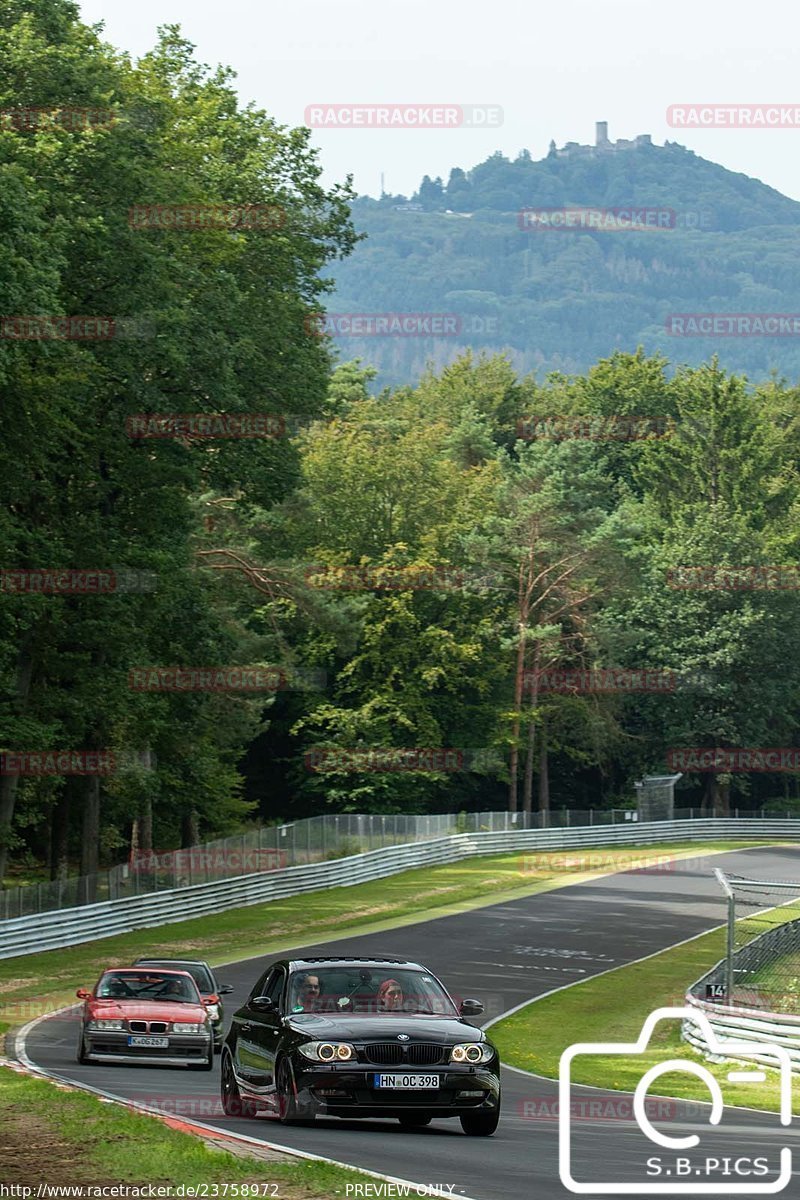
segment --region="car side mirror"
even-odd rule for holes
[[[88,999],[91,997],[91,993],[88,989],[84,988],[79,988],[76,992],[76,996],[80,999]]]
[[[234,985],[225,984],[218,986],[217,991],[218,995],[224,995],[231,994],[234,990]]]
[[[256,1012],[267,1013],[276,1011],[275,1001],[269,997],[264,995],[253,997],[249,1003],[249,1007]]]
[[[484,1005],[480,1000],[465,998],[461,1003],[459,1011],[461,1016],[480,1016],[484,1011]]]

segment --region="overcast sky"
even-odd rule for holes
[[[86,0],[81,6],[84,21],[105,23],[105,39],[137,56],[151,47],[159,24],[178,23],[204,62],[232,66],[243,102],[253,100],[285,125],[301,125],[308,105],[362,103],[494,105],[503,109],[503,124],[493,129],[318,129],[313,139],[321,149],[327,185],[352,172],[358,191],[377,196],[384,171],[386,191],[412,193],[424,174],[446,178],[454,165],[467,169],[498,149],[512,158],[524,147],[537,159],[546,154],[549,140],[593,142],[595,120],[608,120],[611,139],[650,132],[657,144],[673,139],[728,168],[757,177],[795,199],[800,199],[800,129],[674,129],[667,122],[668,105],[687,103],[800,105],[797,51],[800,11],[797,0],[676,0],[660,5],[634,0],[405,0],[298,0],[284,4],[254,0]]]

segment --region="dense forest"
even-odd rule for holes
[[[331,263],[355,250],[360,219],[348,184],[324,190],[308,130],[278,128],[265,113],[239,105],[229,73],[202,67],[176,29],[166,28],[156,49],[136,65],[101,42],[66,0],[5,0],[0,21],[0,108],[113,110],[114,121],[79,126],[57,119],[0,126],[3,317],[105,319],[114,336],[21,336],[19,322],[1,338],[0,551],[0,878],[12,882],[37,862],[53,874],[125,859],[134,838],[141,849],[187,844],[262,821],[334,811],[416,812],[475,809],[631,806],[635,779],[668,768],[676,749],[797,746],[800,686],[790,666],[800,645],[800,612],[791,569],[798,566],[799,390],[776,379],[752,384],[722,358],[679,367],[644,347],[622,352],[596,317],[589,259],[607,254],[592,241],[539,249],[538,277],[599,351],[589,370],[532,375],[507,356],[465,351],[453,363],[423,368],[411,385],[384,387],[373,366],[357,359],[332,367],[337,345],[317,334],[313,315],[339,306],[325,295]],[[445,214],[385,214],[408,229],[402,261],[424,258],[430,286],[420,298],[392,265],[368,292],[370,243],[357,246],[349,285],[362,310],[434,305],[445,280],[419,239]],[[712,810],[798,802],[797,772],[684,772],[683,796]],[[282,216],[263,227],[136,227],[131,206],[172,205],[259,207]],[[772,192],[772,258],[791,255],[793,207]],[[492,249],[499,234],[489,219],[459,226],[498,277],[507,278]],[[770,269],[755,225],[715,235],[753,240],[737,278]],[[108,769],[81,774],[47,765],[46,752],[95,755]],[[466,287],[476,284],[471,253],[453,232],[452,263]],[[685,568],[787,568],[731,587],[728,576]],[[702,242],[710,271],[734,279],[719,251]],[[678,243],[665,238],[657,254],[678,256],[664,276],[680,273]],[[562,255],[573,256],[574,288],[564,288]],[[601,673],[601,686],[576,684],[574,671]],[[774,271],[791,290],[789,262]],[[620,307],[610,291],[603,313]]]
[[[733,337],[679,336],[667,330],[670,315],[688,313],[800,313],[800,205],[757,180],[729,171],[672,142],[664,146],[642,145],[612,153],[533,159],[527,150],[512,161],[498,153],[468,171],[453,167],[447,183],[426,177],[415,196],[360,197],[352,208],[356,228],[367,235],[350,257],[330,269],[337,288],[328,306],[335,313],[433,312],[454,314],[459,320],[455,334],[441,337],[336,337],[343,358],[362,357],[378,366],[382,382],[391,385],[413,384],[430,361],[440,369],[469,348],[507,354],[519,373],[584,372],[599,358],[615,350],[662,353],[673,362],[698,365],[721,350],[728,368],[762,380],[774,373],[800,374],[798,335]],[[527,209],[590,207],[609,210],[623,206],[669,215],[666,226],[642,230],[542,227],[524,216]]]

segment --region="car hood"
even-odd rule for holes
[[[127,1020],[203,1022],[207,1019],[206,1007],[200,1004],[171,1002],[167,1001],[142,1001],[119,999],[99,1000],[95,999],[88,1002],[87,1008],[91,1019],[122,1019]]]
[[[430,1041],[450,1045],[465,1041],[486,1041],[483,1032],[463,1019],[423,1016],[375,1016],[308,1014],[290,1014],[286,1019],[286,1025],[298,1033],[314,1039],[341,1039],[353,1041],[396,1041],[399,1034],[407,1034],[410,1041]]]

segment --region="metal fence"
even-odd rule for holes
[[[418,815],[328,814],[281,825],[256,827],[242,833],[188,848],[161,852],[141,852],[126,862],[93,875],[70,877],[0,891],[0,921],[30,915],[182,888],[286,867],[325,861],[389,846],[420,842],[457,833],[616,825],[630,826],[638,816],[631,810],[556,810],[551,811],[544,820],[541,813],[478,812]],[[705,819],[700,808],[675,810],[674,817],[679,820]],[[759,813],[746,815],[754,819],[772,819]]]
[[[684,1039],[703,1054],[720,1053],[726,1040],[751,1043],[754,1048],[753,1058],[768,1065],[775,1066],[769,1055],[758,1055],[758,1044],[774,1043],[785,1047],[789,1054],[793,1073],[800,1074],[800,1015],[797,997],[797,950],[800,937],[800,919],[793,916],[782,923],[766,929],[722,959],[689,989],[686,996],[687,1006],[704,1015],[720,1046],[710,1047],[704,1023],[684,1020],[682,1030]],[[782,976],[786,962],[794,987],[781,994],[776,993],[771,986],[773,978]],[[766,989],[759,985],[765,980],[771,981]]]
[[[518,851],[532,852],[584,847],[644,845],[715,838],[781,841],[800,841],[800,820],[706,819],[643,823],[626,821],[612,824],[542,829],[483,831],[429,837],[323,861],[252,872],[242,876],[119,898],[80,907],[24,916],[0,922],[0,959],[67,946],[142,928],[157,927],[176,921],[307,892],[375,880],[415,867],[431,866],[473,856]],[[586,869],[597,869],[591,858]],[[457,820],[443,816],[433,820]]]

